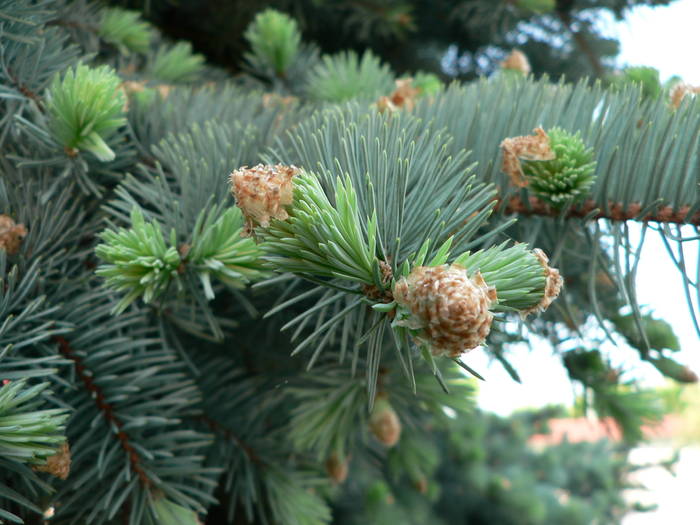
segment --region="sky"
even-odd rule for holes
[[[679,75],[688,83],[700,86],[700,61],[698,57],[700,50],[700,0],[677,0],[674,4],[664,7],[652,8],[646,7],[633,9],[627,18],[620,23],[606,22],[611,25],[611,30],[618,35],[621,45],[620,64],[639,65],[648,65],[659,69],[662,81],[674,75]]]
[[[670,6],[653,8],[645,7],[632,9],[621,23],[607,17],[600,21],[607,34],[616,35],[621,44],[619,65],[644,65],[658,68],[662,81],[679,74],[685,82],[700,86],[700,0],[678,0]],[[519,344],[508,357],[518,371],[523,384],[514,383],[498,362],[490,362],[484,351],[477,349],[465,356],[464,361],[484,376],[487,381],[479,383],[479,407],[505,416],[520,408],[543,406],[549,404],[571,404],[576,394],[559,357],[552,355],[551,349],[544,341],[534,341],[532,350]],[[637,281],[638,303],[652,305],[655,315],[670,322],[681,343],[682,350],[673,357],[700,373],[700,339],[694,327],[686,302],[680,274],[670,259],[658,234],[648,235],[643,250]],[[665,380],[650,364],[638,363],[630,372],[648,386],[662,386]],[[686,244],[685,252],[691,275],[697,275],[699,241]],[[615,348],[611,354],[620,362],[633,363],[638,360],[633,349]]]

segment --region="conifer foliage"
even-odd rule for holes
[[[607,89],[599,85],[554,83],[516,73],[445,86],[425,72],[399,78],[371,52],[322,55],[313,43],[304,42],[294,18],[271,10],[260,12],[246,32],[245,74],[235,78],[210,65],[185,42],[170,42],[133,11],[62,0],[0,0],[0,499],[0,521],[10,523],[195,525],[202,522],[318,525],[368,520],[359,513],[346,520],[348,499],[367,501],[374,523],[454,523],[476,513],[474,499],[449,508],[456,480],[488,505],[528,506],[532,473],[560,454],[575,465],[570,448],[509,458],[521,467],[511,480],[490,454],[506,454],[479,432],[510,433],[472,407],[479,372],[471,369],[469,352],[480,346],[519,379],[508,359],[509,345],[544,335],[599,414],[613,416],[629,444],[641,439],[640,426],[659,417],[662,408],[597,349],[607,340],[636,348],[641,360],[679,382],[697,382],[697,376],[672,357],[679,346],[668,325],[637,305],[633,284],[641,245],[633,243],[627,223],[639,220],[643,235],[656,229],[669,248],[685,281],[692,316],[698,287],[678,248],[692,242],[680,225],[697,229],[700,108],[692,93],[677,106],[658,93],[652,98],[632,80]],[[588,474],[605,493],[577,491],[571,479],[564,500],[548,484],[540,506],[527,508],[533,523],[584,523],[618,518],[628,507],[616,496],[624,484],[623,451]],[[548,12],[550,2],[522,2],[518,8]]]

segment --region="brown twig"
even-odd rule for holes
[[[66,20],[58,18],[56,19],[50,20],[45,24],[48,26],[55,26],[64,27],[72,29],[77,29],[93,33],[98,33],[99,28],[97,26],[71,20]]]
[[[227,439],[234,442],[237,446],[241,448],[248,458],[251,461],[261,466],[265,465],[264,461],[260,458],[252,447],[245,442],[231,430],[213,419],[205,415],[198,415],[193,418],[208,426],[211,431],[222,435]]]
[[[625,221],[634,220],[644,222],[652,222],[700,225],[700,211],[689,217],[690,206],[683,206],[676,210],[669,206],[660,207],[655,213],[647,214],[641,217],[639,215],[642,209],[641,205],[637,203],[630,204],[625,208],[621,203],[608,203],[608,212],[599,208],[599,204],[592,200],[587,200],[580,205],[569,209],[566,213],[566,218],[581,218],[589,216],[593,219],[608,219],[614,221]],[[560,211],[553,208],[536,197],[530,196],[526,202],[520,196],[515,196],[508,199],[505,209],[505,214],[518,214],[528,216],[534,215],[556,217],[560,216]],[[496,210],[503,206],[503,200],[497,199]],[[595,209],[599,209],[596,213],[590,215]]]
[[[27,86],[21,82],[13,75],[12,70],[8,67],[8,73],[9,79],[15,86],[20,93],[26,97],[34,101],[40,109],[43,109],[42,97],[34,92]]]
[[[393,302],[393,295],[391,289],[387,289],[388,286],[393,278],[393,273],[390,264],[384,261],[379,261],[380,269],[382,276],[382,281],[383,287],[381,289],[375,285],[362,285],[362,293],[367,297],[372,300],[387,303]]]
[[[122,429],[124,424],[114,413],[114,409],[112,405],[106,401],[102,388],[93,381],[93,377],[89,374],[82,360],[71,347],[68,341],[64,338],[60,336],[53,336],[52,340],[58,344],[60,353],[65,357],[73,361],[77,373],[80,378],[107,422],[118,429],[116,435],[122,447],[127,452],[132,469],[137,475],[143,486],[150,488],[151,482],[143,468],[137,451],[130,442],[127,434]]]

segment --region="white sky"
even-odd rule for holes
[[[700,86],[700,0],[677,0],[672,6],[653,8],[634,8],[621,23],[608,19],[600,21],[607,33],[616,35],[621,42],[620,65],[644,65],[658,68],[663,81],[674,75],[679,75],[688,83]],[[465,361],[486,378],[486,382],[479,382],[479,405],[484,409],[505,415],[519,408],[559,404],[570,405],[574,398],[571,384],[559,358],[551,355],[551,350],[547,344],[534,342],[532,351],[525,347],[517,348],[509,355],[509,359],[518,371],[523,383],[513,382],[498,362],[489,363],[487,355],[479,349],[467,355]],[[671,261],[658,235],[650,231],[647,235],[637,278],[638,302],[652,306],[655,314],[671,323],[681,342],[682,351],[675,355],[678,361],[688,365],[700,374],[700,345],[686,302],[680,274]],[[633,368],[633,373],[649,385],[663,385],[664,379],[650,364],[641,363]],[[688,243],[684,251],[689,257],[690,275],[696,275],[698,242]],[[618,348],[612,350],[612,356],[627,364],[637,362],[634,351]]]
[[[659,70],[663,80],[675,75],[680,75],[686,82],[696,85],[700,84],[700,61],[697,56],[700,51],[700,0],[679,0],[667,7],[651,8],[647,7],[634,9],[621,23],[615,24],[611,31],[617,34],[621,44],[620,64],[653,66]]]

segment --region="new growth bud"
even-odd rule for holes
[[[243,167],[231,173],[230,178],[231,188],[237,204],[246,219],[246,227],[243,233],[246,237],[251,234],[254,227],[259,226],[268,227],[271,219],[285,220],[289,217],[284,207],[290,205],[293,199],[293,177],[299,173],[298,169],[293,166],[259,164],[251,168]]]
[[[349,457],[345,457],[335,452],[330,455],[325,464],[326,471],[329,476],[335,483],[340,484],[344,482],[347,478],[349,469]]]
[[[392,447],[399,441],[401,433],[402,426],[397,414],[387,399],[385,395],[378,395],[369,420],[369,428],[376,438],[382,443],[388,447]]]
[[[495,288],[488,286],[478,271],[471,279],[463,267],[455,264],[430,267],[415,267],[407,277],[403,278],[396,283],[393,291],[395,301],[411,313],[397,320],[397,324],[419,331],[413,336],[421,343],[428,344],[433,355],[443,355],[455,357],[482,344],[490,331],[493,315],[489,310],[490,305],[497,300]]]

